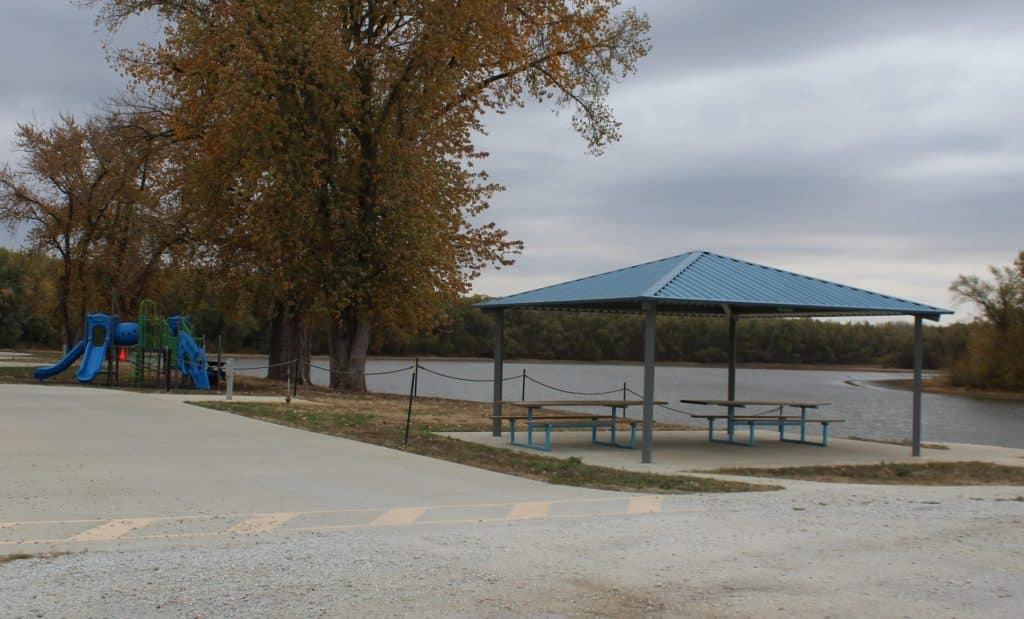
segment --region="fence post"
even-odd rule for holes
[[[225,399],[228,401],[232,400],[233,393],[234,373],[234,359],[229,358],[226,363],[227,369],[226,374],[226,378]]]
[[[407,420],[405,430],[404,445],[408,444],[409,435],[411,423],[411,416],[414,398],[417,390],[418,374],[418,359],[417,359],[411,379],[409,401],[408,400]]]
[[[293,374],[293,365],[291,362],[287,362],[286,381],[286,387],[285,402],[290,404],[291,398]]]
[[[299,358],[294,359],[294,366],[292,386],[292,390],[291,394],[293,398],[297,396],[297,387],[298,383],[301,373],[301,362]]]
[[[527,374],[525,366],[522,372],[522,388],[521,401],[525,402],[526,398],[526,390]]]
[[[414,397],[418,396],[418,374],[420,366],[418,357],[416,357],[414,365],[414,370],[413,391]]]

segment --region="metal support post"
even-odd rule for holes
[[[923,320],[922,316],[916,316],[914,326],[913,373],[913,410],[912,433],[912,456],[917,457],[921,456],[921,446],[922,430],[921,426],[922,384],[923,350]]]
[[[522,371],[522,380],[521,389],[522,387],[521,396],[521,401],[526,401],[526,390],[527,374],[525,366]]]
[[[736,390],[737,335],[737,316],[732,312],[731,308],[727,308],[728,312],[729,328],[728,361],[728,377],[727,398],[730,402],[735,400]],[[730,441],[734,439],[734,434],[735,424],[734,420],[735,414],[735,406],[728,406],[728,437]]]
[[[643,303],[642,310],[644,317],[644,391],[642,445],[642,463],[651,463],[653,446],[653,418],[655,345],[656,305],[652,303]]]
[[[226,363],[226,378],[225,399],[229,401],[232,400],[234,383],[234,372],[235,366],[234,359],[228,359]]]
[[[171,392],[171,350],[169,347],[165,347],[163,351],[164,363],[165,383],[166,391]]]
[[[493,390],[492,433],[494,437],[500,437],[502,433],[501,422],[502,409],[503,367],[503,310],[495,310],[494,356],[494,377]]]

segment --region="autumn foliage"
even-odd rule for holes
[[[1013,265],[1008,267],[990,267],[991,281],[974,275],[960,275],[950,287],[956,301],[973,304],[981,314],[972,326],[966,356],[954,365],[949,373],[955,385],[987,389],[1024,390],[1024,359],[1020,352],[1024,347],[1024,250],[1017,257]]]
[[[303,333],[317,316],[328,322],[333,386],[365,390],[363,375],[371,333],[399,324],[412,329],[431,326],[442,309],[462,296],[486,265],[508,265],[522,246],[483,217],[492,194],[500,189],[478,166],[485,154],[476,150],[472,138],[484,129],[484,120],[536,100],[572,110],[572,125],[595,155],[619,137],[619,126],[606,102],[612,82],[633,72],[648,49],[647,18],[613,0],[444,1],[206,0],[93,0],[101,23],[114,31],[134,15],[156,12],[166,24],[164,41],[114,53],[118,66],[133,79],[132,110],[160,123],[177,146],[170,155],[179,174],[181,195],[202,242],[227,277],[273,284],[262,288],[290,331],[287,345],[298,354]]]

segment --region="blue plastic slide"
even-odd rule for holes
[[[178,361],[179,369],[183,375],[187,375],[191,377],[194,387],[198,389],[210,390],[207,359],[204,351],[185,330],[179,328],[177,337],[178,341]]]
[[[51,366],[41,367],[37,368],[34,373],[34,377],[40,380],[51,377],[64,371],[82,355],[86,347],[86,342],[83,340],[77,343],[59,362]]]
[[[106,339],[98,345],[90,345],[88,346],[81,365],[76,374],[76,378],[81,382],[91,382],[94,378],[102,369],[103,364],[106,360],[107,346]]]
[[[107,357],[107,350],[112,338],[112,330],[113,322],[110,316],[103,314],[87,314],[86,348],[82,363],[76,374],[76,378],[81,382],[91,382],[97,374],[102,371],[102,367]]]

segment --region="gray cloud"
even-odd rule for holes
[[[982,272],[987,264],[1009,262],[1021,247],[1024,152],[1024,114],[1012,103],[1024,95],[1024,76],[1018,66],[1024,50],[1024,6],[1018,3],[890,2],[787,2],[644,2],[654,25],[654,50],[636,77],[618,86],[612,100],[624,125],[625,139],[600,159],[584,157],[580,141],[556,118],[537,108],[495,121],[484,146],[493,153],[488,169],[510,189],[496,200],[492,216],[527,242],[527,252],[514,269],[484,276],[476,288],[483,293],[500,294],[696,248],[708,249],[940,305],[949,305],[947,285],[960,272]]]
[[[824,2],[817,0],[637,0],[652,18],[654,51],[635,75],[616,87],[611,101],[624,125],[624,139],[599,158],[589,157],[565,118],[537,105],[487,122],[490,134],[478,142],[493,154],[485,167],[509,189],[497,197],[488,216],[528,243],[526,253],[513,268],[487,272],[476,284],[477,292],[502,294],[694,249],[706,249],[939,305],[948,305],[947,285],[960,272],[982,273],[988,264],[1007,264],[1022,246],[1019,231],[1023,229],[1024,113],[1016,103],[1024,98],[1024,5],[1017,1],[965,2],[955,0]],[[7,0],[0,23],[0,50],[8,60],[0,71],[0,135],[8,144],[17,121],[52,119],[59,111],[86,113],[122,88],[122,80],[107,67],[90,14],[58,1]],[[152,37],[157,25],[141,22],[124,39]]]

